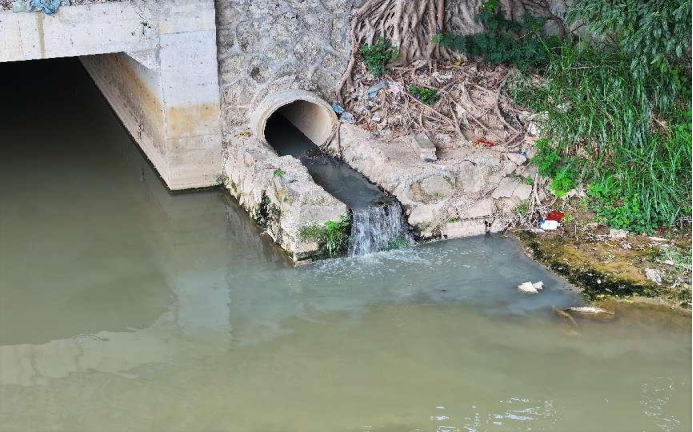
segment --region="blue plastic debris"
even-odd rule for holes
[[[48,15],[55,14],[58,10],[61,4],[61,0],[15,0],[13,7],[13,12],[34,12],[41,11]]]
[[[352,124],[355,123],[355,119],[353,115],[352,114],[348,112],[344,112],[340,117],[340,121],[344,123],[348,123]]]
[[[366,97],[369,99],[374,99],[378,94],[381,89],[385,89],[389,87],[388,82],[384,80],[372,86],[368,89],[366,93]]]
[[[335,113],[337,114],[341,114],[345,112],[344,108],[339,105],[338,103],[334,102],[332,103],[332,107]]]
[[[346,123],[355,123],[355,119],[353,115],[345,110],[344,108],[335,102],[333,102],[332,107],[334,111],[338,116],[341,122]]]

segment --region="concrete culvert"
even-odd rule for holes
[[[296,128],[314,144],[320,146],[326,143],[331,137],[338,120],[330,105],[315,94],[307,91],[297,90],[288,90],[267,97],[256,110],[251,118],[251,125],[256,136],[273,145],[277,151],[278,150],[272,141],[272,136],[279,132],[273,128],[281,128],[283,122],[288,122]]]

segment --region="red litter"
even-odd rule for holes
[[[551,220],[555,221],[560,222],[562,221],[565,215],[565,214],[559,211],[555,210],[552,210],[548,215],[545,220]]]
[[[477,146],[495,147],[495,143],[492,141],[487,140],[483,138],[478,138],[480,139],[475,140],[474,144]]]

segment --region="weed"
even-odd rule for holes
[[[523,182],[527,185],[533,186],[534,184],[534,179],[530,177],[525,177],[527,178],[524,178]]]
[[[577,186],[576,173],[571,165],[566,165],[556,174],[551,183],[550,187],[553,192],[557,197],[561,198]]]
[[[692,258],[690,251],[684,253],[675,248],[671,247],[667,247],[657,254],[657,259],[661,261],[668,261],[672,262],[675,267],[684,269],[689,271],[691,270]]]
[[[553,177],[550,187],[558,197],[562,197],[577,185],[577,175],[571,163],[565,164],[561,156],[558,151],[551,147],[551,142],[547,139],[540,139],[535,144],[537,151],[536,155],[531,161],[537,165],[539,174],[545,177]]]
[[[299,235],[302,239],[317,242],[321,248],[324,248],[327,256],[332,257],[340,255],[345,253],[348,247],[349,240],[351,229],[351,223],[348,216],[344,215],[337,221],[326,221],[323,226],[316,225],[301,228]]]
[[[379,77],[383,75],[387,72],[387,64],[398,57],[398,52],[397,48],[390,44],[381,36],[376,42],[371,45],[364,45],[360,47],[359,52],[363,57],[366,67],[374,76]]]
[[[567,224],[568,223],[572,222],[575,219],[573,215],[569,213],[566,213],[564,217],[563,222]]]
[[[529,207],[529,203],[526,199],[525,201],[523,201],[517,206],[516,211],[517,213],[521,215],[525,215],[529,213],[530,205]]]
[[[283,178],[286,173],[286,172],[280,169],[278,169],[273,172],[274,177]]]
[[[456,223],[460,221],[460,217],[458,216],[452,216],[452,217],[448,219],[448,223]]]
[[[423,103],[427,105],[434,105],[439,99],[438,90],[436,89],[426,88],[412,85],[409,88],[410,93],[417,99]]]

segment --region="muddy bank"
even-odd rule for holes
[[[662,306],[678,310],[690,317],[691,303],[690,265],[685,263],[665,258],[678,257],[685,259],[685,238],[670,239],[632,235],[622,239],[613,235],[571,231],[572,226],[563,226],[560,230],[553,232],[536,233],[526,230],[516,230],[511,232],[521,243],[531,257],[574,284],[591,303],[601,305],[608,304],[610,309],[620,302]],[[690,249],[690,238],[687,244]]]

